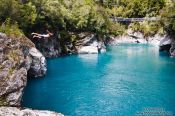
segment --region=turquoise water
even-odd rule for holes
[[[57,58],[48,60],[48,74],[44,78],[36,79],[31,79],[28,81],[28,85],[25,91],[22,104],[23,106],[36,109],[49,110],[60,112],[66,115],[73,116],[134,116],[138,113],[142,111],[148,110],[157,111],[164,111],[171,116],[175,114],[175,59],[171,58],[165,53],[159,53],[158,48],[146,45],[133,44],[131,45],[124,44],[124,45],[109,47],[107,53],[98,55],[94,54],[86,55],[75,55]],[[160,116],[166,116],[165,114]]]

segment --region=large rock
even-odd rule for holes
[[[106,48],[105,43],[103,39],[103,37],[100,37],[95,34],[84,34],[84,38],[77,42],[78,46],[77,44],[78,52],[80,54],[95,54],[102,53],[106,52]],[[82,32],[81,34],[83,34]]]
[[[113,39],[111,40],[113,40],[113,44],[128,43],[136,43],[147,44],[148,42],[146,38],[144,37],[143,33],[136,31],[138,32],[135,32],[131,30],[127,30],[127,34],[125,35],[120,35],[116,37]]]
[[[30,56],[32,60],[30,61],[32,61],[30,66],[30,70],[28,71],[30,76],[35,77],[37,77],[45,75],[47,70],[46,63],[46,59],[45,58],[36,48],[32,47],[33,48],[30,48],[29,52],[29,56]]]
[[[169,50],[171,57],[175,57],[175,41],[173,41],[171,45],[170,52]]]
[[[122,43],[135,43],[146,44],[150,44],[155,46],[159,46],[160,45],[160,41],[167,37],[168,36],[164,35],[156,34],[152,36],[144,37],[143,33],[139,32],[135,32],[131,30],[128,30],[126,35],[120,35],[116,37],[111,37],[111,43],[112,45],[116,45]],[[167,44],[165,43],[163,42],[163,44]]]
[[[157,35],[147,37],[148,43],[155,46],[159,46],[160,45],[160,41],[166,37],[166,35],[162,35],[156,34]]]
[[[159,51],[167,51],[170,55],[171,57],[175,57],[175,41],[172,36],[168,35],[167,35],[165,36],[163,37],[165,38],[161,38],[159,46]]]
[[[169,45],[172,43],[172,38],[171,37],[167,35],[168,36],[166,36],[160,40],[160,46]]]
[[[138,38],[134,36],[128,35],[121,35],[114,38],[116,39],[113,39],[113,44],[117,44],[126,43],[134,43],[147,44],[148,43],[146,39],[144,38]]]
[[[98,54],[98,48],[94,46],[84,46],[82,47],[78,50],[79,55],[80,54]]]
[[[172,38],[171,37],[167,35],[166,37],[165,35],[165,37],[161,39],[159,47],[160,52],[161,51],[165,51],[169,52],[169,51],[171,47],[172,42]]]
[[[14,107],[0,107],[0,116],[64,116],[62,114],[54,112],[48,111],[44,111],[40,110],[42,111],[36,110],[26,109],[22,109]]]
[[[27,81],[27,76],[31,71],[31,74],[35,77],[44,75],[46,72],[46,66],[45,59],[41,53],[37,50],[36,50],[35,46],[31,41],[26,38],[10,38],[8,37],[4,34],[0,33],[0,106],[20,106],[21,99],[22,97],[24,87],[25,88]],[[30,70],[29,72],[27,71]]]

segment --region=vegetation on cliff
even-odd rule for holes
[[[117,23],[112,21],[109,17],[113,16],[118,17],[130,17],[128,18],[134,17],[138,18],[147,17],[173,17],[172,15],[174,11],[174,3],[170,0],[36,0],[0,0],[0,25],[1,23],[0,31],[9,34],[7,35],[17,36],[25,34],[25,35],[29,36],[31,32],[35,31],[36,32],[43,32],[47,29],[51,30],[55,33],[60,34],[62,33],[86,31],[87,32],[92,32],[105,35],[108,34],[118,35],[123,33],[128,27],[128,23]],[[146,36],[154,34],[158,32],[163,33],[163,27],[167,27],[169,29],[174,30],[174,20],[168,20],[160,22],[152,22],[132,23],[132,29],[142,31]]]

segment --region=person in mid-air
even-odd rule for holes
[[[34,31],[31,35],[34,37],[32,38],[49,38],[54,35],[52,34],[54,33],[52,33],[47,30],[45,31],[48,33],[44,34],[34,33]]]

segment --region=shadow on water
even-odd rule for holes
[[[166,51],[159,51],[159,56],[164,57],[170,57],[170,54]]]

